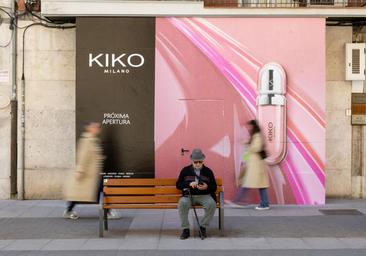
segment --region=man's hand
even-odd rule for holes
[[[203,183],[198,184],[197,187],[199,190],[205,190],[209,187],[208,186],[207,184],[202,182]]]
[[[191,182],[190,185],[190,187],[195,188],[199,187],[198,186],[198,183],[194,181],[195,182]]]

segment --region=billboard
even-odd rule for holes
[[[124,177],[154,177],[154,94],[155,18],[77,18],[76,57],[76,133],[79,138],[84,122],[90,121],[100,121],[103,126],[102,138],[104,153],[107,158],[104,164],[104,171],[108,173],[117,173]]]
[[[113,157],[122,161],[112,161],[107,169],[120,171],[131,170],[126,177],[176,178],[182,168],[190,163],[189,156],[192,148],[200,147],[206,155],[205,164],[213,170],[216,176],[223,179],[226,200],[232,199],[238,189],[236,183],[245,149],[245,143],[249,138],[246,123],[252,118],[260,121],[270,157],[267,159],[270,182],[270,203],[289,204],[324,204],[325,197],[325,19],[319,18],[170,18],[82,18],[77,21],[77,125],[89,114],[103,123],[106,114],[120,114],[122,123],[129,120],[131,124],[111,124],[114,118],[104,123],[106,132],[113,127],[106,145],[111,145]],[[129,73],[107,73],[105,65],[119,64],[117,58],[124,53],[120,59],[126,66],[131,65]],[[101,39],[90,58],[89,43],[97,38]],[[100,77],[96,74],[99,68],[105,69]],[[91,59],[95,70],[87,69]],[[81,25],[87,31],[81,36]],[[142,66],[141,56],[132,54],[144,56],[145,61]],[[133,129],[132,123],[139,124]],[[137,76],[127,76],[132,73]]]

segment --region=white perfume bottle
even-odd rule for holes
[[[286,100],[285,96],[286,90],[286,75],[284,70],[278,63],[268,63],[262,67],[259,73],[258,84],[257,111],[257,119],[262,130],[265,140],[266,148],[268,156],[265,160],[270,165],[279,164],[284,158],[287,149],[286,142]]]

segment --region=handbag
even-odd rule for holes
[[[267,158],[268,157],[267,153],[263,148],[262,151],[259,152],[260,157],[263,159]]]

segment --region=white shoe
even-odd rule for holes
[[[79,218],[80,217],[76,214],[77,213],[73,211],[69,211],[65,210],[63,214],[63,217],[66,218],[75,220]]]
[[[117,211],[112,209],[107,213],[107,218],[110,219],[117,219],[121,218],[121,217]]]
[[[256,208],[255,206],[255,210],[270,210],[270,209],[269,205],[268,207],[257,206]]]

